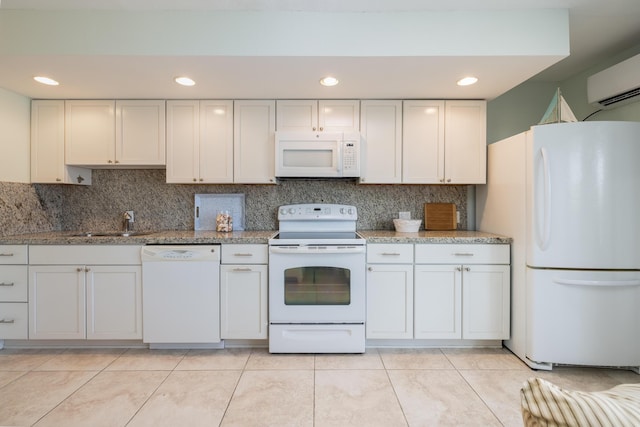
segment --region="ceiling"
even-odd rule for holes
[[[339,17],[346,14],[356,20],[366,16],[400,13],[408,16],[425,12],[445,19],[475,12],[480,18],[503,11],[516,11],[533,14],[539,10],[568,9],[570,55],[558,53],[563,49],[551,48],[549,52],[517,52],[504,47],[508,53],[485,51],[480,43],[507,43],[512,35],[499,28],[485,40],[470,30],[464,37],[477,38],[478,45],[465,50],[445,36],[438,41],[449,50],[420,53],[419,45],[414,52],[404,48],[402,27],[388,34],[398,51],[382,46],[382,54],[366,45],[348,44],[345,53],[321,52],[327,41],[317,40],[308,54],[270,48],[266,54],[209,52],[205,49],[181,52],[169,46],[173,40],[143,40],[148,46],[128,48],[126,40],[115,48],[108,46],[102,50],[93,46],[90,32],[75,33],[69,48],[50,52],[40,47],[21,48],[38,29],[14,29],[0,51],[0,87],[34,98],[405,98],[473,98],[492,99],[527,80],[559,82],[616,54],[640,44],[640,1],[636,0],[410,0],[122,0],[0,0],[0,18],[12,13],[41,12],[45,17],[77,12],[141,16],[140,12],[169,14],[158,17],[180,16],[186,11],[203,15],[223,12],[240,13],[251,12],[264,13],[297,12]],[[32,76],[45,73],[61,82],[61,86],[49,87],[33,82]],[[480,80],[475,86],[460,88],[453,82],[464,74],[475,74]],[[180,73],[196,79],[197,85],[188,89],[177,85],[171,79]],[[317,80],[325,74],[335,74],[342,82],[334,88],[321,87]],[[295,35],[286,41],[292,45],[300,42]],[[119,27],[115,24],[111,31],[117,35]],[[242,32],[234,32],[235,38],[241,38]],[[306,38],[302,27],[299,38]],[[260,46],[260,40],[253,40],[253,45]],[[166,47],[156,48],[160,41]],[[348,54],[350,48],[358,53]]]

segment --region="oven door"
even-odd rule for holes
[[[271,246],[269,264],[269,315],[271,324],[361,323],[365,322],[365,278],[366,246],[324,245],[322,246]]]

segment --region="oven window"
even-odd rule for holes
[[[285,305],[350,305],[350,270],[344,268],[313,266],[311,267],[301,267],[286,269],[284,273]]]

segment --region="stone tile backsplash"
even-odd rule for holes
[[[0,207],[2,235],[42,231],[65,230],[116,230],[121,228],[122,213],[126,210],[135,210],[135,230],[190,230],[194,228],[194,195],[201,193],[245,193],[245,230],[277,230],[277,207],[285,204],[304,203],[336,203],[354,205],[358,208],[359,218],[357,226],[360,230],[393,229],[392,219],[397,217],[399,211],[410,211],[413,218],[423,219],[424,202],[455,203],[461,217],[460,229],[467,229],[467,186],[411,185],[359,185],[353,180],[283,180],[277,185],[193,185],[165,184],[165,170],[93,170],[92,186],[80,186],[0,183]]]

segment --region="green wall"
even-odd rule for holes
[[[587,103],[587,78],[592,75],[602,70],[640,53],[640,45],[614,55],[596,65],[561,82],[543,82],[535,81],[535,77],[489,102],[487,106],[487,142],[492,143],[527,130],[540,122],[555,93],[556,88],[560,88],[563,96],[578,120],[582,120],[599,109]],[[592,116],[587,120],[611,120],[640,121],[640,101],[620,107],[601,111]]]

